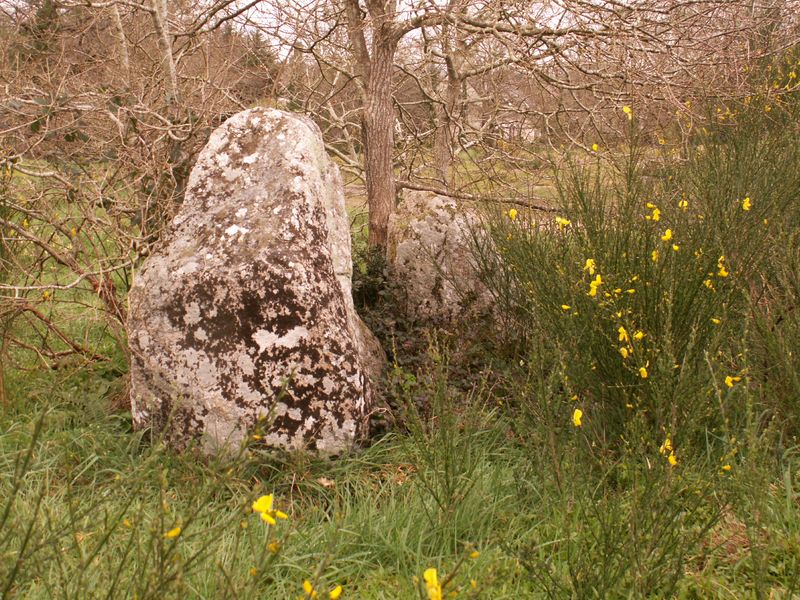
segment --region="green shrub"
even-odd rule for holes
[[[554,359],[564,398],[563,424],[577,407],[586,418],[602,423],[610,440],[622,435],[633,417],[648,424],[652,446],[658,447],[665,438],[702,447],[706,431],[720,431],[743,415],[736,387],[752,384],[754,357],[743,344],[753,327],[751,316],[765,283],[785,271],[788,244],[785,231],[796,231],[800,182],[797,168],[800,148],[796,135],[762,135],[757,122],[746,122],[742,126],[713,122],[699,134],[685,162],[669,154],[658,156],[640,144],[633,119],[629,149],[619,162],[600,153],[580,160],[574,157],[557,174],[561,213],[548,223],[514,212],[494,216],[489,223],[496,252],[480,251],[478,258],[501,312],[528,347],[542,343]]]

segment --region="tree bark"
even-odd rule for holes
[[[395,188],[392,161],[394,122],[394,110],[392,102],[392,74],[396,45],[390,42],[373,44],[373,49],[369,81],[367,82],[362,132],[365,154],[366,185],[369,208],[369,227],[368,246],[385,252],[388,236],[388,221],[395,205]]]
[[[442,27],[440,42],[442,55],[445,61],[446,71],[446,80],[443,85],[443,104],[437,106],[437,120],[434,141],[434,159],[437,171],[446,187],[455,186],[455,161],[458,149],[458,138],[462,129],[460,125],[464,110],[464,90],[465,80],[462,74],[466,51],[466,45],[462,32],[446,23]],[[453,9],[456,5],[451,1],[448,10]],[[458,10],[459,14],[466,14],[463,7]]]
[[[179,99],[176,68],[172,50],[172,43],[168,30],[168,5],[166,0],[152,0],[151,16],[156,33],[159,46],[162,55],[163,67],[168,90],[167,100],[168,104],[176,104]]]
[[[364,32],[365,20],[357,0],[345,0],[349,39],[362,94],[362,125],[361,130],[364,153],[366,183],[369,213],[369,225],[368,246],[385,254],[388,238],[388,221],[395,205],[395,188],[392,162],[394,123],[394,109],[392,99],[392,87],[395,52],[400,38],[394,20],[396,4],[394,0],[368,0],[367,5],[371,22],[371,43],[368,51]]]

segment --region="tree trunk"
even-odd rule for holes
[[[458,137],[460,130],[460,121],[462,109],[462,100],[461,93],[462,83],[453,70],[449,69],[445,93],[444,105],[438,104],[436,110],[437,127],[435,132],[434,147],[434,157],[437,173],[441,179],[444,187],[455,186],[455,162],[458,146]]]
[[[363,122],[363,139],[365,151],[365,168],[367,193],[369,206],[369,227],[368,246],[385,252],[388,234],[388,221],[395,205],[395,190],[392,163],[394,120],[394,111],[392,101],[392,74],[396,44],[390,43],[374,43],[369,78],[366,88]]]
[[[442,31],[441,44],[446,66],[446,81],[444,85],[444,94],[443,105],[437,105],[437,119],[434,143],[434,158],[437,171],[446,187],[455,186],[455,161],[458,150],[458,137],[462,128],[461,122],[464,107],[463,94],[464,81],[461,74],[466,50],[464,40],[458,32],[453,32],[449,26],[444,25]]]
[[[448,174],[452,160],[451,138],[449,126],[449,120],[446,105],[437,101],[433,106],[434,120],[434,126],[433,161],[437,177],[445,186],[448,179]],[[442,87],[438,82],[434,87],[434,93],[438,95]]]

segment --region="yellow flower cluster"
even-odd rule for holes
[[[590,288],[588,294],[591,297],[596,297],[598,289],[603,283],[601,275],[597,274],[595,278],[590,283]]]
[[[736,385],[735,384],[741,381],[741,377],[739,376],[733,376],[729,375],[725,377],[725,384],[728,388],[732,388]]]
[[[677,458],[676,458],[670,437],[667,437],[659,449],[660,454],[666,456],[668,463],[673,467],[677,465]]]
[[[314,599],[318,598],[318,594],[316,590],[308,579],[303,581],[302,586],[304,593],[303,599]],[[344,588],[340,585],[338,585],[329,592],[327,597],[331,600],[338,600],[341,596]]]
[[[565,218],[558,216],[555,219],[555,221],[558,226],[560,230],[565,228],[569,226],[571,223],[571,221]]]
[[[442,600],[443,597],[442,592],[442,587],[438,580],[438,574],[436,568],[429,568],[423,572],[423,579],[425,583],[428,597],[428,600]]]
[[[263,521],[264,521],[270,525],[276,525],[276,519],[288,519],[288,515],[287,515],[281,511],[273,509],[273,494],[269,494],[259,497],[252,505],[252,509],[255,513],[259,513]]]
[[[623,114],[624,113],[627,117],[630,122],[631,121],[633,117],[633,113],[631,107],[626,105],[622,107]]]
[[[718,258],[718,271],[717,275],[720,277],[728,277],[729,273],[725,266],[725,256],[723,255]]]

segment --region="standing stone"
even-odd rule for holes
[[[185,199],[163,248],[148,259],[130,291],[129,340],[131,351],[131,398],[134,427],[158,430],[173,447],[184,449],[195,439],[206,454],[237,450],[258,422],[265,429],[261,439],[266,446],[290,449],[308,448],[329,455],[342,452],[365,434],[372,397],[370,378],[381,366],[382,350],[354,310],[351,292],[352,269],[349,226],[339,170],[327,157],[318,127],[306,118],[276,110],[256,108],[236,114],[214,132],[191,173]]]
[[[388,238],[388,258],[392,280],[405,300],[405,312],[410,316],[443,324],[456,321],[489,310],[492,304],[490,294],[479,278],[473,259],[474,236],[481,235],[480,220],[475,208],[463,203],[457,203],[455,199],[427,192],[405,190],[403,199],[390,219]]]

